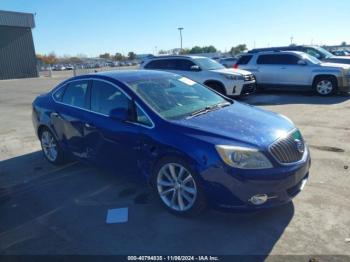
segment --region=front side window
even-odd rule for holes
[[[128,82],[128,85],[156,112],[166,119],[178,119],[186,117],[199,110],[223,103],[228,103],[230,102],[204,86],[184,77],[178,76],[173,77],[163,77],[133,81]]]
[[[91,91],[91,109],[92,111],[106,115],[109,115],[112,110],[119,108],[125,108],[127,111],[129,107],[129,100],[122,91],[116,87],[106,82],[94,80]]]
[[[81,108],[86,108],[86,97],[88,86],[88,81],[75,81],[70,83],[69,83],[66,88],[62,98],[62,103],[73,106]]]
[[[192,61],[185,59],[175,59],[173,60],[175,65],[175,66],[174,70],[189,71],[191,71],[191,67],[195,65]]]

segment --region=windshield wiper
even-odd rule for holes
[[[231,103],[227,102],[223,102],[209,106],[206,106],[206,107],[193,112],[187,117],[187,119],[190,118],[203,114],[205,114],[211,111],[213,111],[217,109],[219,109],[223,107],[231,105]]]

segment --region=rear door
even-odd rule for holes
[[[63,89],[65,90],[60,89],[61,95],[55,98],[55,93],[54,97],[57,104],[56,111],[51,113],[51,120],[55,131],[59,139],[65,148],[66,148],[74,155],[78,157],[86,158],[84,140],[84,126],[86,114],[86,110],[88,106],[87,96],[88,88],[90,81],[88,80],[78,80],[68,83]]]
[[[256,67],[254,71],[253,70],[251,71],[255,76],[258,84],[280,84],[277,79],[276,74],[276,72],[280,70],[280,65],[276,64],[275,61],[275,54],[260,54],[256,59]]]

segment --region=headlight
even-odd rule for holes
[[[244,80],[244,77],[240,75],[223,74],[221,75],[223,76],[227,79],[232,80]]]
[[[216,149],[220,156],[223,161],[230,166],[243,169],[264,169],[273,167],[271,163],[264,154],[253,148],[241,147],[225,145],[215,145]]]

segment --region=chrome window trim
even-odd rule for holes
[[[302,158],[298,161],[290,163],[284,163],[279,161],[274,155],[271,150],[271,148],[274,144],[283,139],[282,137],[281,137],[277,139],[268,146],[268,151],[269,153],[277,163],[283,166],[289,166],[302,163],[306,161],[307,157],[309,152],[308,153],[308,148],[306,144],[304,138],[304,152]],[[292,130],[287,133],[287,137],[288,136],[298,130],[297,128],[293,128]]]
[[[109,115],[108,115],[84,108],[75,106],[58,101],[55,99],[54,94],[60,90],[60,89],[73,82],[80,81],[91,81],[89,80],[97,81],[101,81],[109,84],[113,86],[123,93],[131,102],[132,98],[123,90],[117,85],[107,80],[95,78],[82,78],[80,79],[76,79],[69,81],[68,81],[57,88],[51,95],[52,98],[55,103],[78,109],[91,113],[107,117],[109,117]],[[152,124],[153,125],[149,126],[136,122],[131,121],[127,121],[125,122],[144,127],[145,128],[152,129],[156,126],[155,125],[153,121],[141,106],[135,101],[135,105],[145,114]]]
[[[151,126],[146,125],[138,122],[131,122],[131,123],[142,126],[146,128],[147,128],[151,129],[155,127],[155,125],[151,118],[149,116],[139,104],[140,103],[138,103],[135,101],[136,108],[137,106],[145,115],[151,123]]]

